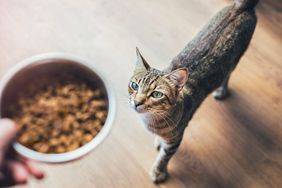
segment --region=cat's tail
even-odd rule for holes
[[[254,9],[257,4],[259,0],[234,0],[235,4],[236,7],[241,10],[249,10]]]

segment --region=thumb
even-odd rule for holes
[[[14,139],[16,135],[16,131],[17,131],[15,123],[11,120],[7,119],[0,119],[0,152],[1,152],[7,148],[11,143],[13,139]]]

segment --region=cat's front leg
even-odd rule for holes
[[[158,136],[156,136],[154,142],[154,146],[158,152],[160,150],[162,142],[163,142],[161,138]]]
[[[182,138],[182,137],[174,141],[169,141],[163,140],[160,146],[160,148],[159,153],[151,171],[150,175],[153,182],[157,183],[162,182],[166,180],[168,176],[167,167],[169,161],[175,153],[177,150],[181,142]]]

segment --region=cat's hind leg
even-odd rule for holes
[[[228,95],[228,83],[230,76],[229,74],[222,83],[220,87],[215,90],[212,94],[215,99],[217,100],[221,100],[225,99]]]

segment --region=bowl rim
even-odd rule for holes
[[[13,147],[17,152],[23,156],[37,161],[51,163],[59,163],[71,161],[82,157],[87,154],[91,151],[97,148],[97,146],[101,144],[109,134],[112,129],[114,122],[116,111],[116,99],[113,90],[112,85],[111,87],[108,80],[103,76],[104,74],[93,65],[82,59],[76,56],[67,53],[55,52],[50,52],[33,56],[25,59],[16,64],[5,73],[0,81],[0,104],[1,104],[3,92],[9,81],[19,72],[26,67],[43,61],[50,60],[62,60],[71,61],[80,65],[84,66],[95,73],[102,81],[105,87],[108,96],[109,106],[108,114],[106,120],[102,129],[91,141],[77,149],[68,152],[56,154],[51,154],[41,153],[28,148],[17,142],[13,142]],[[0,119],[1,117],[1,109],[0,107]],[[56,62],[47,62],[52,63],[56,64]]]

